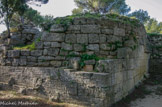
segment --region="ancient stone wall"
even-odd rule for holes
[[[162,65],[161,67],[162,63],[162,35],[158,34],[151,34],[149,35],[148,35],[150,43],[151,51],[150,67],[149,71],[152,72],[157,72],[158,73],[162,72]]]
[[[5,82],[14,89],[18,86],[22,86],[25,93],[30,94],[35,94],[56,101],[73,103],[80,104],[87,106],[103,107],[107,107],[116,102],[120,100],[131,92],[134,88],[137,85],[144,79],[144,75],[147,75],[148,67],[149,54],[146,45],[146,41],[147,41],[145,29],[142,25],[135,26],[121,22],[114,21],[104,18],[93,19],[85,18],[74,18],[73,22],[68,25],[53,25],[49,33],[44,31],[39,42],[36,42],[36,50],[11,50],[1,47],[1,55],[0,82],[4,82],[1,85],[1,89]],[[21,92],[23,90],[20,88]]]

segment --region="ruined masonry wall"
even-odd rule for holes
[[[107,19],[99,19],[79,18],[75,18],[71,24],[66,28],[62,25],[54,25],[50,31],[51,32],[44,32],[42,36],[40,41],[36,43],[36,50],[28,51],[30,50],[9,50],[3,51],[6,49],[1,47],[2,52],[1,53],[0,81],[0,88],[6,87],[18,90],[23,93],[35,95],[44,97],[54,101],[62,102],[66,102],[78,104],[86,106],[107,107],[116,102],[120,100],[131,92],[134,88],[137,85],[144,79],[144,75],[147,75],[149,54],[146,48],[146,33],[144,28],[142,25],[138,26],[133,26],[119,22],[112,21]],[[86,71],[94,71],[92,72],[84,72]]]

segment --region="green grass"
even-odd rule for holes
[[[36,49],[35,44],[35,42],[31,43],[33,44],[27,45],[19,45],[12,48],[15,50],[30,50],[31,51]]]

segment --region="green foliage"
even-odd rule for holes
[[[162,36],[162,34],[156,33],[147,33],[148,36],[155,37]]]
[[[84,54],[80,56],[81,59],[79,63],[81,68],[85,66],[85,65],[84,61],[88,60],[92,60],[99,61],[100,59],[104,59],[105,58],[101,58],[97,56],[94,54],[90,55],[86,54]]]
[[[141,23],[143,23],[147,22],[150,18],[150,15],[149,17],[148,12],[141,9],[139,10],[137,12],[137,10],[127,15],[130,17],[134,17],[140,20]]]
[[[30,51],[35,50],[35,42],[31,43],[33,44],[27,45],[19,45],[12,48],[15,50],[28,50],[29,48]]]
[[[145,26],[147,33],[157,33],[162,34],[162,22],[158,23],[159,22],[155,19],[150,19],[146,24],[145,22]]]
[[[111,48],[112,51],[116,51],[118,48],[122,48],[123,46],[123,42],[117,41],[115,41],[115,42],[107,44],[107,46]]]
[[[76,8],[73,10],[73,14],[83,13],[88,12],[93,13],[97,13],[104,14],[113,12],[114,13],[118,13],[123,15],[128,13],[130,11],[130,7],[127,6],[125,2],[125,0],[74,0],[74,1],[76,4],[78,8]]]

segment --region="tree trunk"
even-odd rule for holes
[[[22,25],[24,24],[24,17],[22,16],[20,16],[20,20]]]
[[[6,15],[7,13],[6,17],[7,15],[6,19],[6,23],[8,34],[8,38],[10,38],[10,28],[9,15],[9,11],[8,4],[8,0],[6,0]]]

